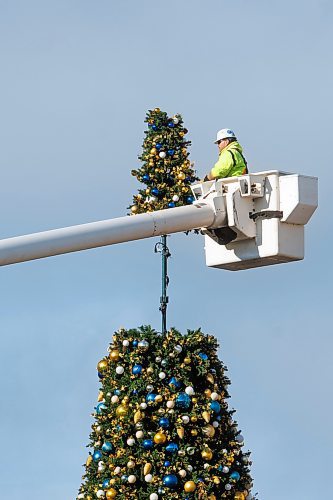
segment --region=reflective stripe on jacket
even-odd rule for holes
[[[212,169],[211,174],[216,178],[222,178],[234,176],[239,176],[244,175],[247,171],[247,164],[245,159],[242,153],[242,148],[238,142],[232,142],[225,148],[220,152],[218,160]]]

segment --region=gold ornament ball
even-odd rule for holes
[[[218,476],[214,476],[213,479],[214,484],[220,484],[220,478]]]
[[[93,459],[91,455],[90,454],[87,458],[86,462],[86,466],[89,467],[93,461]]]
[[[213,457],[213,453],[211,449],[209,448],[205,448],[202,452],[201,454],[203,459],[208,460],[206,461],[210,461]]]
[[[154,437],[154,442],[157,444],[163,444],[165,443],[167,439],[166,435],[162,432],[158,432]]]
[[[116,410],[116,415],[120,418],[124,417],[128,412],[128,407],[125,405],[122,404],[118,406]]]
[[[152,148],[150,151],[150,152],[152,155],[156,154],[157,151],[156,148]]]
[[[129,401],[129,397],[128,396],[124,396],[123,401],[124,403],[128,403]]]
[[[236,492],[234,498],[234,500],[245,500],[246,498],[247,497],[243,494],[245,493],[240,492]]]
[[[194,481],[187,481],[184,486],[184,488],[185,492],[190,493],[190,492],[194,492],[196,488],[196,485]]]
[[[191,435],[193,436],[197,436],[198,435],[198,431],[196,429],[192,429],[191,431]]]
[[[189,357],[185,357],[187,358],[184,358],[184,363],[187,365],[191,363],[191,359]]]
[[[113,488],[111,488],[106,491],[106,498],[108,499],[112,499],[116,497],[117,495],[117,491]]]
[[[159,403],[163,401],[163,399],[162,395],[157,395],[155,398],[155,402],[158,402]]]
[[[210,424],[203,427],[202,431],[204,435],[211,438],[212,437],[215,435],[215,428]]]
[[[131,212],[134,213],[136,213],[138,210],[138,206],[137,205],[133,205],[131,208]]]
[[[212,393],[213,392],[209,389],[206,389],[204,392],[205,396],[208,398],[210,398]]]
[[[154,370],[152,367],[148,367],[147,369],[147,373],[149,374],[153,374]]]
[[[111,361],[116,362],[118,361],[119,357],[119,352],[118,350],[114,350],[110,352],[110,357]]]
[[[154,107],[154,112],[159,113],[160,112],[160,108],[156,107],[155,109]]]
[[[108,364],[106,360],[104,359],[100,361],[97,366],[97,370],[100,372],[105,372],[107,370],[108,366]]]
[[[184,180],[186,176],[184,172],[180,172],[177,176],[178,179],[180,180]]]
[[[191,419],[191,421],[195,423],[195,421],[196,423],[198,419],[197,416],[192,416]]]

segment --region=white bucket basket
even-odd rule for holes
[[[203,200],[207,201],[217,193],[222,194],[223,201],[221,211],[225,210],[226,214],[225,223],[223,227],[231,229],[234,233],[232,241],[225,243],[222,230],[204,230],[206,259],[207,266],[230,270],[239,270],[299,260],[304,259],[304,226],[309,220],[317,207],[318,201],[318,178],[275,171],[267,171],[239,177],[234,177],[192,185],[194,195],[198,201]]]

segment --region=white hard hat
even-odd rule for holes
[[[234,132],[230,129],[225,128],[218,131],[217,134],[216,140],[214,142],[215,144],[219,141],[223,139],[230,138],[236,138],[236,136]]]

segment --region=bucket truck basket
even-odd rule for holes
[[[299,260],[304,259],[304,227],[318,206],[318,178],[277,171],[266,171],[257,173],[194,184],[192,190],[197,203],[213,201],[217,195],[220,199],[219,203],[220,211],[226,212],[225,223],[221,228],[203,229],[205,237],[206,266],[230,270],[240,270]]]

